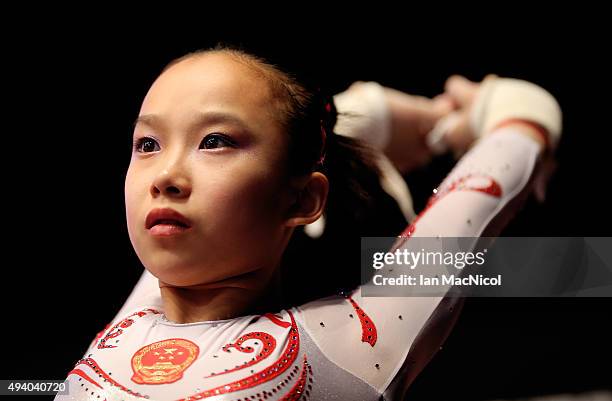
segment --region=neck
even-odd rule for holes
[[[259,314],[276,310],[280,303],[277,290],[279,282],[277,273],[270,277],[265,277],[265,273],[262,269],[213,283],[186,287],[178,287],[159,282],[164,311],[167,319],[177,323],[187,323],[228,319],[251,314]],[[267,283],[262,286],[256,283]],[[273,270],[278,273],[278,268]]]

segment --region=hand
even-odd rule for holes
[[[445,136],[447,144],[457,156],[466,152],[478,136],[474,131],[470,120],[474,102],[481,88],[482,83],[472,82],[461,76],[451,76],[445,84],[445,95],[453,102],[455,109],[454,113],[457,113],[456,123]],[[547,186],[557,167],[553,152],[546,148],[546,143],[540,134],[533,128],[528,125],[522,124],[520,121],[512,124],[517,128],[517,131],[525,134],[540,144],[543,151],[531,184],[533,193],[538,201],[542,203],[545,199]],[[484,80],[495,79],[496,75],[488,75]]]
[[[456,118],[455,123],[445,137],[446,142],[455,155],[459,156],[466,152],[476,139],[478,134],[474,132],[470,121],[473,105],[481,87],[481,83],[471,81],[462,76],[454,75],[449,78],[446,82],[444,95],[452,102]],[[484,80],[495,79],[496,75],[488,75]]]
[[[421,167],[428,163],[433,155],[426,141],[426,136],[440,119],[452,111],[455,107],[448,95],[444,94],[431,99],[424,97],[411,95],[389,88],[384,88],[386,100],[391,113],[391,138],[385,150],[386,155],[400,172],[404,174],[416,168]]]

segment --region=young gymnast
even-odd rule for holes
[[[329,180],[331,161],[381,169],[383,185],[400,200],[407,196],[389,166],[402,167],[402,154],[410,154],[399,129],[403,107],[401,94],[373,83],[355,84],[332,102],[256,56],[230,49],[216,49],[190,54],[171,63],[155,81],[144,100],[134,129],[134,148],[125,183],[126,214],[130,239],[147,272],[113,322],[101,331],[68,375],[70,394],[55,399],[96,400],[134,399],[287,400],[397,400],[442,344],[460,311],[460,297],[362,297],[360,289],[279,310],[273,296],[280,260],[295,228],[319,221],[337,186],[355,185],[359,177],[345,177],[346,182]],[[474,237],[497,232],[515,211],[515,200],[528,192],[540,159],[555,147],[561,130],[561,113],[553,97],[541,88],[523,81],[493,77],[478,85],[458,78],[451,79],[447,96],[419,104],[424,110],[412,130],[429,131],[446,123],[446,144],[468,151],[438,188],[429,205],[399,237],[393,249],[411,249],[411,237]],[[335,103],[340,111],[356,115],[337,118]],[[409,217],[411,205],[405,202],[402,209]],[[475,144],[464,138],[475,135]]]

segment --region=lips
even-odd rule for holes
[[[165,236],[177,234],[185,231],[191,227],[191,221],[174,209],[168,208],[157,208],[150,211],[146,217],[145,222],[145,228],[150,231],[153,235]]]

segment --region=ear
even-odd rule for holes
[[[317,220],[322,215],[327,199],[329,188],[329,183],[327,177],[323,174],[319,172],[314,172],[304,179],[300,179],[293,201],[289,209],[285,223],[287,227],[292,227],[309,224]]]

